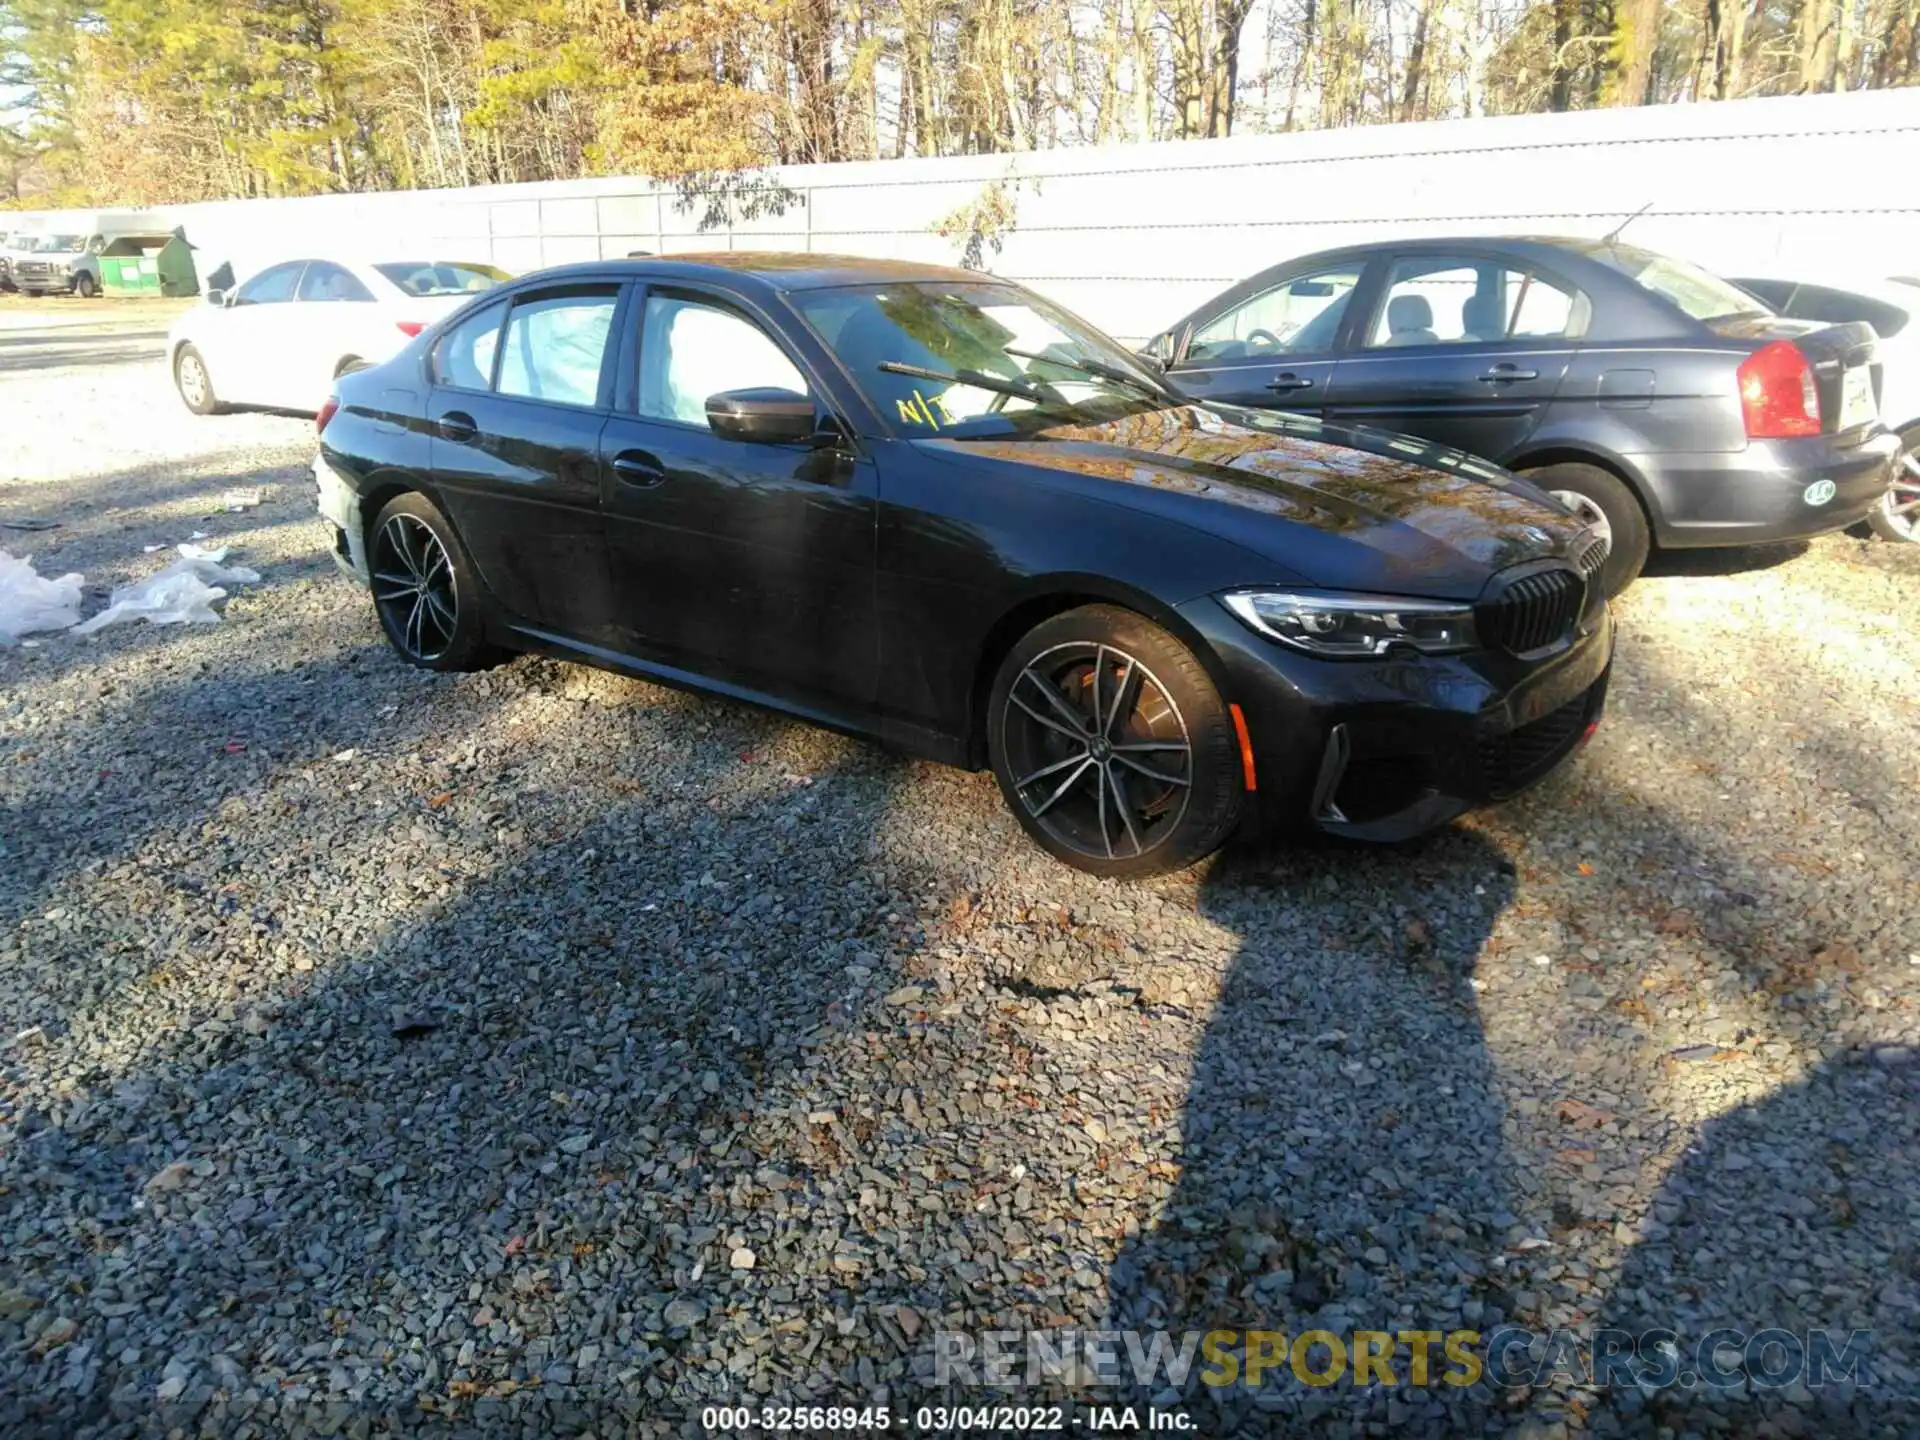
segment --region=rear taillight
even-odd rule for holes
[[[1787,438],[1820,434],[1821,416],[1812,368],[1802,351],[1790,341],[1780,340],[1768,344],[1747,358],[1738,368],[1738,384],[1746,435],[1751,438]]]
[[[317,434],[323,433],[330,421],[339,409],[339,402],[337,396],[330,396],[325,403],[317,413],[315,422]]]
[[[410,338],[416,337],[425,329],[425,322],[419,321],[399,321],[396,326],[401,332]]]

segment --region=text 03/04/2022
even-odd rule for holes
[[[702,1428],[709,1433],[825,1432],[836,1433],[900,1429],[933,1434],[982,1433],[1030,1434],[1075,1431],[1093,1434],[1150,1431],[1191,1432],[1196,1424],[1184,1411],[1155,1407],[1086,1405],[1078,1407],[1059,1405],[1019,1406],[922,1405],[910,1413],[885,1406],[852,1407],[818,1406],[709,1406],[702,1410]]]

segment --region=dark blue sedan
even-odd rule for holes
[[[1611,240],[1504,237],[1417,240],[1350,247],[1286,261],[1225,291],[1161,334],[1148,348],[1178,389],[1198,400],[1296,412],[1392,430],[1457,447],[1528,476],[1605,532],[1612,548],[1602,583],[1615,594],[1638,574],[1652,545],[1677,548],[1788,540],[1850,525],[1876,507],[1891,481],[1898,443],[1880,422],[1875,334],[1867,324],[1814,324],[1776,316],[1752,295],[1688,263]]]

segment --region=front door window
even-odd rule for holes
[[[1200,327],[1188,343],[1184,362],[1190,365],[1214,365],[1331,351],[1348,304],[1362,270],[1357,262],[1307,276],[1294,277],[1250,298]]]
[[[809,387],[790,359],[758,326],[732,311],[684,297],[655,293],[646,301],[640,345],[637,408],[639,416],[707,427],[706,400],[716,393],[754,387],[773,387],[805,395]]]

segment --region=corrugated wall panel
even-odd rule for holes
[[[1344,243],[1403,235],[1542,232],[1599,235],[1646,205],[1629,238],[1729,273],[1772,265],[1908,274],[1920,266],[1920,204],[1909,181],[1920,142],[1920,93],[1912,90],[1459,121],[1188,142],[787,168],[770,177],[788,198],[749,217],[737,197],[719,206],[721,223],[707,227],[708,207],[623,177],[473,189],[201,204],[170,211],[199,249],[203,275],[226,259],[242,275],[276,260],[331,251],[487,259],[514,271],[647,249],[664,253],[784,248],[957,262],[964,237],[944,238],[932,228],[998,182],[1011,190],[1014,227],[983,255],[989,270],[1034,284],[1123,338],[1144,338],[1229,281],[1288,257]]]

